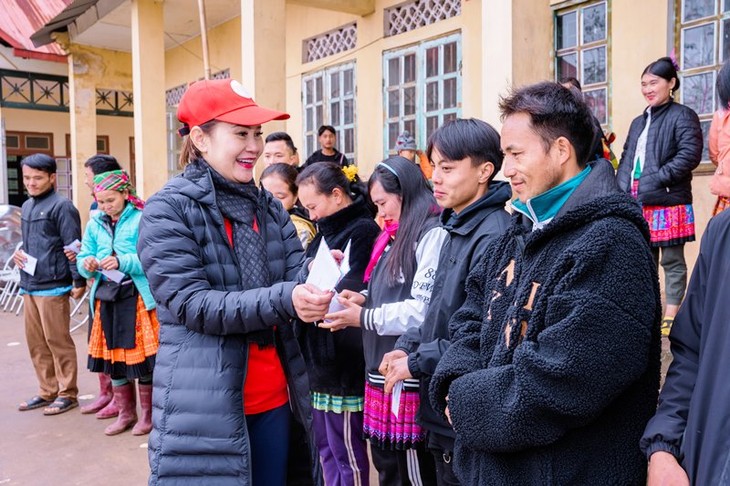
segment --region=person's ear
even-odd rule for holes
[[[478,184],[484,184],[488,183],[492,175],[494,174],[495,170],[494,164],[488,161],[485,163],[481,164],[478,177]]]
[[[130,194],[128,189],[126,189],[122,191],[122,194],[126,202],[129,198],[129,196]]]
[[[194,126],[191,130],[189,135],[190,139],[195,147],[201,154],[208,152],[209,138],[202,129],[198,126]]]
[[[334,188],[331,194],[335,198],[335,202],[336,202],[338,206],[343,204],[344,200],[344,194],[342,190],[338,187]]]
[[[563,136],[556,138],[554,143],[554,147],[558,156],[559,162],[563,164],[569,161],[572,155],[576,153],[573,146],[567,138]]]

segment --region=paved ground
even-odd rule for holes
[[[17,404],[37,393],[37,384],[25,343],[22,316],[0,312],[0,389],[5,390],[4,395],[0,396],[0,485],[41,485],[52,484],[75,485],[103,484],[107,486],[145,485],[149,471],[147,461],[146,437],[134,437],[129,431],[114,437],[106,437],[102,431],[110,421],[96,420],[93,415],[81,415],[78,408],[58,416],[48,417],[42,415],[42,409],[24,412],[17,412]],[[78,351],[79,371],[79,386],[83,404],[99,391],[96,376],[86,371],[86,326],[72,333]],[[663,339],[662,366],[664,373],[671,359],[667,341]],[[371,484],[377,484],[375,471],[371,469]]]
[[[78,408],[57,416],[47,417],[42,415],[42,409],[23,412],[17,412],[17,404],[37,393],[37,383],[25,343],[22,316],[0,312],[0,389],[5,391],[0,397],[0,485],[48,485],[52,484],[75,485],[103,484],[107,486],[124,485],[146,485],[149,470],[147,462],[146,436],[136,437],[129,431],[114,437],[106,437],[102,431],[111,421],[95,419],[93,415],[81,415]],[[78,352],[80,394],[89,396],[98,392],[97,378],[86,370],[86,327],[73,333]]]

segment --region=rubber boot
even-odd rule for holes
[[[110,436],[119,434],[131,428],[137,422],[136,408],[135,389],[133,383],[128,383],[121,386],[115,386],[113,391],[117,405],[119,408],[119,414],[116,421],[105,429],[105,434]]]
[[[139,391],[139,400],[141,412],[140,419],[134,427],[131,433],[136,436],[149,434],[152,429],[152,385],[139,383],[138,385]]]
[[[113,392],[109,375],[102,373],[97,373],[98,375],[100,390],[97,399],[92,403],[82,406],[80,410],[82,414],[89,414],[98,412],[107,406],[113,400]]]
[[[111,401],[103,408],[96,413],[96,419],[107,419],[117,417],[119,413],[119,408],[116,402],[116,396],[113,396]]]

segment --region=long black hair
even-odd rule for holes
[[[373,216],[376,214],[376,209],[370,198],[367,188],[356,173],[353,181],[350,181],[345,174],[342,167],[337,163],[333,162],[319,162],[310,165],[303,169],[296,179],[297,186],[304,184],[313,184],[317,192],[322,194],[329,195],[337,188],[347,195],[354,201],[361,198]]]
[[[397,235],[390,250],[386,265],[386,276],[389,286],[395,286],[402,275],[406,282],[412,281],[416,268],[414,251],[427,220],[438,215],[440,211],[432,191],[419,167],[407,159],[400,156],[393,156],[383,161],[377,165],[368,182],[369,191],[375,182],[380,183],[386,193],[397,195],[401,201],[401,210]]]

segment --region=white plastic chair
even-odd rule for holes
[[[0,272],[0,282],[4,283],[2,293],[0,293],[0,305],[6,311],[7,303],[13,299],[14,292],[18,292],[19,281],[20,277],[19,274],[19,270],[15,264],[13,259],[9,258],[5,263],[3,268]],[[15,250],[16,252],[22,245],[22,241],[16,245]]]
[[[83,296],[78,300],[71,298],[71,302],[73,306],[70,315],[72,326],[69,332],[73,332],[83,326],[89,319],[89,313],[88,309],[90,292],[90,287],[87,287],[87,289]]]

